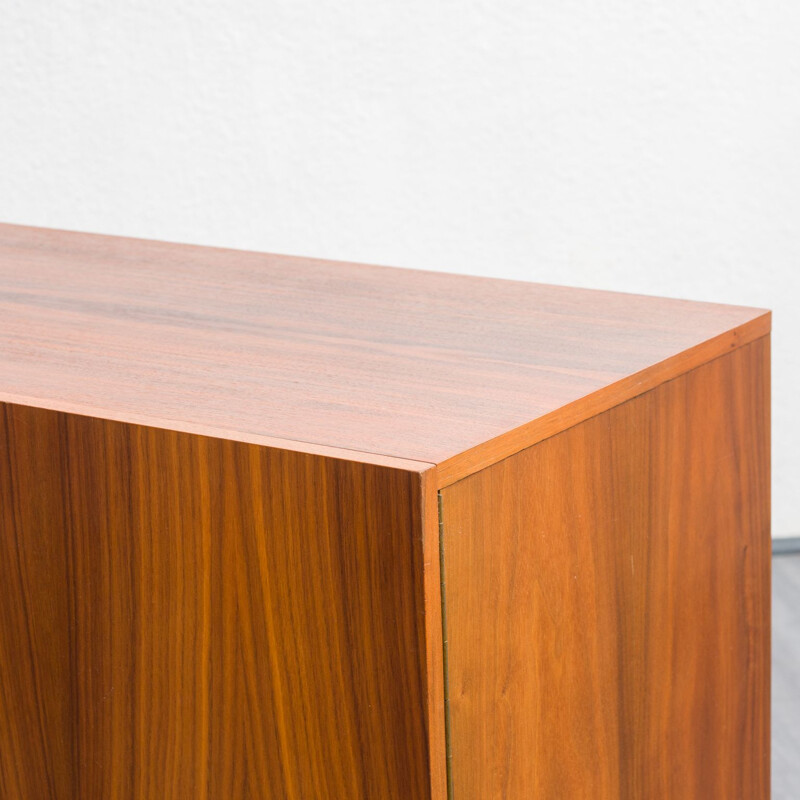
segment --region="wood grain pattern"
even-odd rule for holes
[[[282,798],[432,798],[428,706],[428,660],[425,624],[422,514],[427,502],[418,473],[5,404],[0,407],[0,792],[2,800],[75,800]]]
[[[0,400],[92,416],[420,470],[437,463],[442,486],[768,332],[770,314],[752,309],[523,283],[0,225]]]
[[[0,225],[0,800],[140,800],[260,798],[426,800],[535,797],[650,798],[763,797],[768,785],[768,427],[768,311],[22,227]],[[439,489],[443,508],[445,554],[439,549]]]
[[[442,491],[454,798],[461,800],[499,798],[679,798],[689,800],[769,797],[770,534],[769,529],[769,338],[763,338],[557,435]]]

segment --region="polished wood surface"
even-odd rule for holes
[[[423,568],[424,551],[423,516],[435,497],[418,473],[0,403],[0,797],[4,800],[77,800],[283,798],[441,798],[445,775],[429,762],[431,741],[443,766],[443,722],[426,718],[430,707],[440,716],[443,699],[428,692],[443,676],[428,676],[430,651],[441,650],[441,620],[434,618],[433,642],[427,642]]]
[[[769,314],[752,309],[468,277],[3,225],[0,229],[0,400],[158,427],[414,469],[437,463],[440,486],[454,481],[769,331]]]
[[[767,336],[563,432],[446,488],[442,493],[452,785],[455,800],[501,798],[760,799],[769,797],[770,543],[769,518],[769,340]]]
[[[763,798],[767,793],[769,607],[768,312],[754,309],[21,227],[0,225],[0,800],[330,799],[481,800],[488,798]]]

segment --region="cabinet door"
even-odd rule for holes
[[[0,403],[0,797],[4,800],[172,800],[353,798],[422,799],[430,797],[427,733],[420,475],[401,470]]]

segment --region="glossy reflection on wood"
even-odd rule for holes
[[[769,522],[769,338],[763,338],[557,435],[445,489],[442,494],[454,798],[461,800],[497,798],[762,799],[769,796],[770,539]]]
[[[426,798],[430,796],[420,474],[12,405],[0,405],[0,671],[0,795],[4,800],[170,798]]]
[[[579,289],[59,231],[0,225],[0,400],[358,460],[416,460],[415,469],[442,463],[439,476],[450,482],[769,331],[770,313],[754,309]]]

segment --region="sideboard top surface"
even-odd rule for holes
[[[769,332],[770,313],[755,309],[597,291],[7,225],[0,225],[0,401],[4,401],[424,470],[431,464],[447,464],[469,452],[483,453],[450,472],[453,479],[643,391]],[[505,444],[479,450],[494,441]]]

